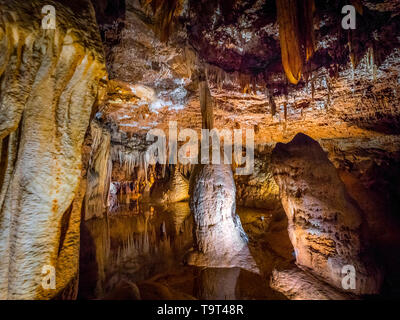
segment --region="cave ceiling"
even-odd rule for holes
[[[197,81],[202,74],[206,75],[215,102],[214,113],[215,128],[254,128],[256,144],[265,144],[289,140],[300,131],[316,139],[345,138],[377,138],[398,133],[400,127],[398,110],[400,82],[399,74],[400,58],[398,30],[400,26],[400,4],[396,1],[355,1],[361,8],[357,14],[357,29],[344,31],[341,27],[341,7],[346,3],[338,1],[316,1],[313,15],[314,43],[314,55],[303,65],[301,78],[297,84],[290,83],[283,70],[276,2],[251,0],[239,1],[193,1],[174,0],[156,1],[123,0],[117,1],[93,0],[104,45],[110,81],[107,99],[95,117],[127,136],[146,133],[151,128],[167,128],[169,120],[177,121],[180,127],[201,129],[201,119]]]

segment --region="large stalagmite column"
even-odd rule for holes
[[[193,265],[215,267],[241,267],[254,271],[258,271],[257,267],[249,251],[247,243],[248,239],[242,227],[239,216],[236,213],[235,197],[236,191],[231,166],[222,164],[208,165],[197,164],[190,177],[189,193],[190,195],[190,205],[194,218],[194,251],[189,254],[188,259],[188,263]],[[200,89],[200,99],[203,129],[212,129],[213,123],[213,115],[212,100],[206,80],[202,80],[199,85]]]
[[[77,289],[79,249],[79,229],[82,203],[85,187],[81,182],[82,163],[81,159],[83,139],[88,126],[93,105],[101,92],[101,79],[106,77],[101,41],[90,1],[75,2],[71,8],[58,2],[35,0],[30,1],[0,0],[0,143],[1,147],[0,184],[0,299],[26,299],[75,298]],[[55,10],[55,30],[42,28],[42,8],[50,3]]]
[[[272,162],[275,180],[279,186],[282,203],[288,218],[288,232],[296,254],[296,263],[300,266],[339,289],[350,289],[349,292],[357,294],[371,294],[378,293],[382,278],[374,264],[366,242],[365,225],[363,221],[363,214],[356,204],[350,197],[334,166],[328,159],[326,154],[317,142],[304,134],[298,134],[292,141],[287,144],[278,143],[272,154]],[[343,285],[343,280],[350,268],[354,268],[355,287],[351,288]],[[275,276],[276,282],[280,276]]]

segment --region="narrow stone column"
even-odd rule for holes
[[[259,272],[247,246],[248,239],[242,227],[239,217],[236,213],[235,197],[236,191],[231,166],[222,164],[197,164],[191,175],[189,185],[190,207],[194,217],[194,250],[188,255],[188,263],[193,265],[213,267],[240,267]],[[201,80],[199,87],[203,129],[213,129],[213,102],[206,80]]]

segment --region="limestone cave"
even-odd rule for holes
[[[0,0],[0,300],[359,300],[400,298],[400,0],[123,0]]]

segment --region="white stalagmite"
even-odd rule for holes
[[[251,271],[258,272],[258,269],[252,257],[248,248],[248,238],[242,227],[240,219],[236,212],[235,198],[236,192],[232,171],[230,165],[197,165],[192,173],[190,181],[190,205],[194,218],[194,234],[195,240],[194,251],[189,254],[187,262],[192,265],[214,267],[240,267]]]

